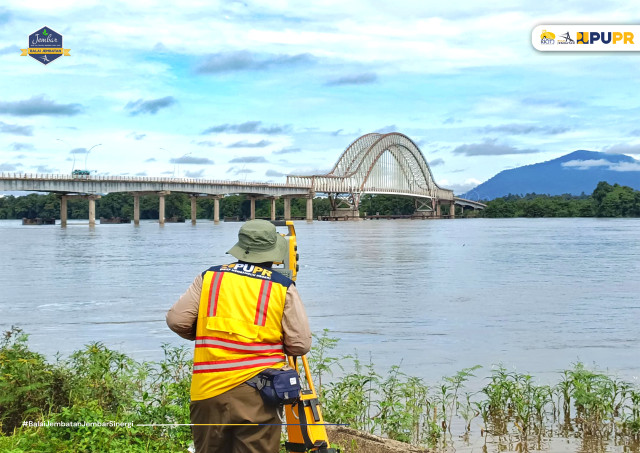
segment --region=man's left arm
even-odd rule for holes
[[[285,303],[282,321],[285,354],[292,356],[301,356],[306,354],[311,348],[312,337],[306,313],[298,292],[294,284],[288,287],[285,299]]]
[[[199,274],[194,280],[192,284],[187,290],[171,308],[167,313],[166,318],[166,322],[170,329],[182,337],[189,340],[195,340],[196,336],[196,329],[201,291],[203,278]]]

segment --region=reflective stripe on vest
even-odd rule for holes
[[[211,317],[216,316],[217,306],[220,288],[222,280],[224,273],[220,272],[213,272],[212,282],[209,290],[208,301],[208,316]],[[212,295],[213,297],[213,305],[212,302]]]
[[[271,281],[263,281],[260,289],[254,324],[261,326],[264,326],[266,322],[266,318],[269,300],[271,291],[272,283]]]
[[[220,372],[245,369],[259,367],[266,367],[281,363],[285,360],[284,353],[283,355],[264,357],[241,359],[219,361],[199,362],[194,362],[193,367],[193,373],[196,374],[203,373]]]
[[[246,343],[217,337],[207,336],[196,337],[195,346],[197,349],[202,347],[223,349],[243,353],[283,353],[284,351],[282,343],[278,343],[274,344],[270,343]]]

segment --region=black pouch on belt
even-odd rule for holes
[[[290,369],[272,369],[268,368],[246,382],[249,385],[257,389],[261,395],[265,404],[273,406],[288,405],[296,402],[300,399],[301,391],[300,379],[296,370]]]

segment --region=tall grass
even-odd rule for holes
[[[309,361],[327,422],[349,424],[353,428],[416,445],[445,450],[472,437],[522,451],[542,448],[548,439],[558,437],[582,439],[584,451],[604,450],[608,442],[626,445],[631,452],[640,450],[640,388],[578,363],[561,373],[556,385],[540,385],[532,375],[508,370],[501,366],[491,368],[480,391],[470,392],[466,387],[470,378],[482,378],[480,366],[466,368],[429,386],[422,379],[405,374],[400,364],[393,366],[384,374],[370,360],[363,362],[356,356],[334,357],[333,352],[338,342],[325,331],[315,339]],[[0,338],[0,452],[103,452],[110,451],[161,452],[186,451],[191,442],[189,427],[164,426],[146,427],[141,424],[176,424],[189,422],[189,391],[191,372],[191,349],[164,346],[164,359],[159,362],[138,362],[99,343],[91,343],[64,360],[59,357],[52,363],[27,347],[27,336],[16,327]],[[128,426],[22,426],[28,422],[99,422],[128,423]]]
[[[86,452],[129,451],[134,452],[185,451],[191,442],[191,434],[188,427],[142,427],[136,425],[154,423],[160,424],[189,423],[189,391],[191,371],[190,350],[164,346],[165,358],[157,363],[139,363],[121,353],[109,349],[100,343],[92,343],[64,360],[48,363],[43,356],[27,349],[27,334],[15,327],[3,335],[0,345],[0,452]],[[41,422],[74,424],[78,422],[91,423],[111,422],[114,426],[37,426]],[[36,426],[23,426],[27,422],[35,422]]]
[[[316,362],[315,357],[321,350],[322,358],[321,363],[339,363],[352,370],[336,380],[324,383],[320,393],[327,421],[338,423],[349,423],[353,427],[415,445],[443,449],[451,445],[455,439],[468,439],[475,427],[477,437],[483,436],[487,440],[496,439],[499,444],[512,446],[521,451],[528,451],[530,447],[539,449],[550,437],[581,437],[590,445],[615,441],[640,448],[640,390],[629,383],[586,368],[581,362],[562,372],[560,381],[555,385],[538,384],[530,374],[507,371],[503,366],[493,367],[481,390],[471,393],[465,389],[465,383],[477,374],[481,366],[466,368],[451,376],[443,377],[440,383],[428,387],[421,379],[404,374],[399,366],[394,364],[383,378],[371,362],[364,367],[357,359],[350,356],[336,358],[329,355],[338,342],[325,332],[317,337],[309,361],[312,367]],[[316,366],[315,373],[321,374],[330,370],[319,370]]]

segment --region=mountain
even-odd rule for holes
[[[475,200],[489,200],[510,194],[523,195],[530,193],[554,195],[570,194],[574,195],[591,194],[596,187],[599,181],[605,181],[612,185],[616,183],[640,190],[640,161],[625,155],[579,150],[558,158],[544,162],[502,171],[485,182],[463,194],[459,197]]]

